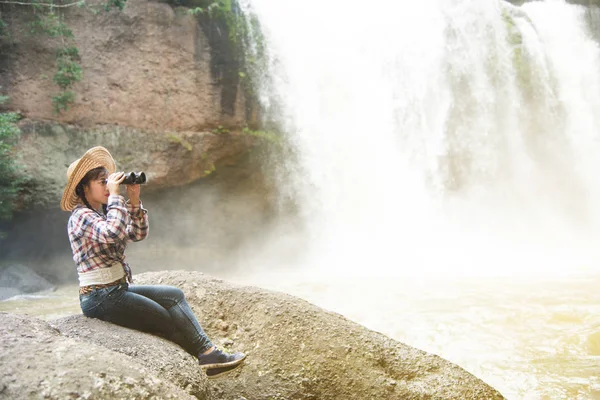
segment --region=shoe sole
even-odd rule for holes
[[[236,371],[238,371],[242,364],[240,363],[222,372],[212,375],[207,375],[207,378],[210,379],[210,380],[219,378]],[[228,367],[223,367],[226,368]]]
[[[240,364],[246,359],[246,355],[243,356],[245,357],[240,358],[240,359],[225,363],[204,364],[200,365],[201,368],[204,369],[222,368],[231,366],[235,366]]]

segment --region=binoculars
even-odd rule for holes
[[[138,184],[142,184],[146,183],[146,176],[144,172],[130,172],[125,174],[125,179],[120,183],[123,184],[129,185]]]

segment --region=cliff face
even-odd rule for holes
[[[23,134],[18,147],[18,155],[28,181],[21,197],[20,208],[57,208],[66,180],[66,167],[92,146],[103,145],[115,156],[119,170],[144,170],[150,179],[146,190],[184,185],[211,174],[222,165],[233,165],[243,158],[255,143],[250,136],[242,134],[243,127],[256,121],[255,102],[246,99],[242,90],[239,58],[224,25],[188,14],[188,8],[144,0],[129,0],[122,11],[115,10],[93,13],[87,8],[70,7],[61,12],[65,23],[73,32],[75,38],[66,40],[79,50],[78,62],[83,72],[81,81],[74,83],[75,101],[65,113],[54,113],[51,97],[61,91],[52,78],[56,70],[56,50],[65,46],[65,39],[44,34],[30,33],[35,11],[30,7],[6,6],[2,8],[2,18],[7,24],[9,35],[3,39],[0,51],[0,84],[4,93],[11,97],[6,109],[20,112],[24,118],[20,123]]]
[[[210,243],[223,243],[223,236],[236,243],[247,236],[239,220],[232,224],[227,219],[242,212],[245,219],[261,220],[270,214],[270,199],[257,155],[260,140],[242,131],[246,125],[252,126],[257,120],[256,102],[245,97],[239,57],[223,22],[188,14],[189,8],[145,0],[128,0],[123,10],[92,12],[87,8],[69,7],[59,11],[75,36],[68,44],[78,47],[83,79],[73,85],[76,101],[67,111],[57,115],[53,110],[52,99],[60,90],[52,79],[57,70],[56,50],[64,45],[60,38],[30,33],[35,10],[28,6],[0,5],[1,18],[6,24],[8,35],[0,38],[0,93],[10,96],[10,101],[0,107],[5,111],[17,111],[24,117],[19,123],[22,133],[15,154],[27,179],[17,204],[17,213],[11,222],[0,221],[0,230],[9,234],[0,247],[0,259],[25,260],[35,270],[43,270],[49,276],[71,264],[64,228],[69,214],[59,210],[68,165],[93,146],[103,145],[112,153],[120,171],[146,171],[148,182],[141,191],[144,204],[152,208],[153,217],[157,217],[159,209],[174,210],[183,201],[195,205],[211,203],[194,214],[188,208],[177,208],[178,215],[161,226],[163,232],[176,223],[192,228],[205,215],[218,220],[211,229],[223,233],[215,236]],[[166,202],[162,200],[175,188],[180,198]],[[55,252],[61,257],[54,269],[48,261]],[[188,184],[194,183],[208,187],[200,193]],[[103,1],[93,0],[87,4],[98,7]],[[153,234],[159,241],[158,228]]]
[[[76,103],[63,115],[57,116],[53,113],[50,97],[59,91],[52,79],[55,69],[55,53],[62,40],[42,34],[31,34],[30,23],[33,17],[31,7],[3,7],[2,14],[10,33],[10,38],[4,41],[1,56],[0,84],[11,99],[9,107],[32,119],[55,119],[61,122],[86,126],[98,124],[116,124],[143,129],[202,131],[219,125],[240,126],[246,122],[245,98],[239,89],[239,79],[226,79],[227,63],[235,60],[230,48],[212,49],[209,42],[215,45],[224,43],[207,37],[205,32],[210,33],[195,16],[189,15],[184,7],[173,7],[168,4],[142,0],[129,0],[122,12],[115,10],[95,14],[84,8],[71,7],[64,10],[65,23],[72,29],[74,36],[73,44],[79,49],[83,78],[73,88],[77,95]],[[220,69],[215,67],[215,54],[219,54]]]

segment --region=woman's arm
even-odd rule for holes
[[[130,240],[135,242],[140,241],[144,239],[148,236],[149,228],[147,210],[143,208],[142,202],[138,200],[138,204],[136,206],[130,201],[127,202],[127,208],[130,215],[130,222],[127,226],[127,233]]]
[[[127,211],[123,197],[118,195],[110,195],[108,199],[107,216],[106,221],[89,208],[79,208],[74,211],[69,221],[69,230],[78,237],[85,237],[93,241],[103,243],[113,243],[119,240],[125,240],[127,237]]]
[[[140,198],[140,184],[134,185],[127,185],[126,189],[129,199],[127,203],[129,213],[132,221],[128,224],[127,229],[129,239],[135,242],[143,240],[147,237],[149,229],[147,211],[143,207]]]

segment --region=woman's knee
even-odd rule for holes
[[[161,285],[134,285],[129,288],[129,291],[148,298],[158,303],[162,306],[168,309],[173,305],[182,302],[185,298],[183,291],[175,286]]]
[[[179,302],[185,299],[185,297],[184,293],[180,288],[172,286],[165,286],[165,287],[168,292],[168,297],[172,298],[175,302]]]

